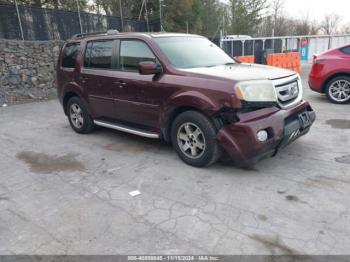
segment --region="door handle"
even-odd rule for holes
[[[81,82],[84,83],[90,78],[87,77],[80,77]]]
[[[115,84],[116,84],[121,88],[127,85],[127,83],[121,80],[117,81],[112,82]]]
[[[119,84],[122,86],[126,86],[127,83],[123,81],[119,81]]]

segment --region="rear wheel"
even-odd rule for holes
[[[341,76],[333,79],[328,83],[326,90],[326,94],[328,99],[332,102],[338,104],[344,104],[350,102],[350,78],[345,76]]]
[[[69,123],[75,132],[83,134],[89,133],[93,130],[94,126],[93,120],[82,101],[79,97],[71,97],[67,103],[67,107],[66,111],[68,114]]]
[[[199,112],[193,111],[188,111],[181,114],[173,121],[171,132],[171,140],[174,148],[182,160],[186,163],[193,166],[200,167],[208,166],[216,162],[221,154],[221,150],[215,138],[216,136],[216,131],[214,126],[208,118]]]

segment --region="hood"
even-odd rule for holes
[[[231,79],[235,81],[256,80],[268,79],[270,80],[282,78],[297,74],[293,71],[269,66],[255,64],[251,64],[237,63],[238,64],[227,65],[223,65],[211,67],[206,67],[185,69],[181,69],[181,71],[184,71],[199,74],[220,77]]]

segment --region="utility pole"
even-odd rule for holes
[[[80,9],[79,2],[78,1],[80,0],[76,0],[76,2],[78,13],[79,22],[80,28],[80,33],[82,33],[82,25],[81,20]]]
[[[22,40],[24,40],[24,36],[23,31],[21,18],[19,12],[17,1],[15,0],[15,4],[17,13],[18,19],[20,30]]]
[[[123,16],[122,7],[122,0],[119,0],[120,15],[121,21],[121,27],[123,33],[124,31]]]
[[[142,0],[142,5],[141,6],[139,15],[138,20],[140,21],[143,9],[145,1],[146,0]]]
[[[163,32],[162,19],[162,1],[164,0],[159,0],[159,12],[160,26],[160,31]]]
[[[225,17],[223,13],[222,22],[222,32],[224,36],[225,34]]]
[[[147,31],[149,32],[150,31],[149,24],[148,10],[147,7],[147,0],[145,0],[145,15],[147,23]]]

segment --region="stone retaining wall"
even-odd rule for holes
[[[54,74],[54,70],[59,52],[63,42],[59,41],[30,41],[8,40],[0,39],[0,106],[4,104],[11,104],[24,102],[32,100],[44,100],[55,96],[56,91],[53,85]]]

